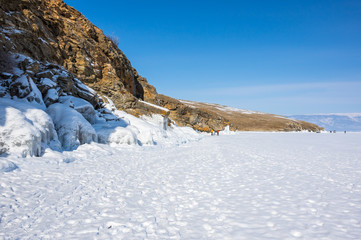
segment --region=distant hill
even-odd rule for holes
[[[212,116],[212,119],[217,119],[219,123],[229,125],[231,130],[246,131],[300,131],[304,130],[315,131],[323,130],[318,126],[308,122],[291,119],[283,116],[260,112],[241,109],[229,107],[217,104],[204,103],[191,101],[178,100],[182,105],[179,107],[186,106],[184,111],[189,115],[189,121],[191,123],[201,116],[200,111],[204,114]],[[169,117],[177,118],[177,116],[172,115],[172,111]],[[211,121],[209,125],[213,125]],[[216,129],[223,129],[221,128],[213,128]],[[216,121],[214,125],[218,124]]]
[[[313,123],[329,131],[333,130],[340,131],[361,131],[361,113],[333,113],[331,114],[321,114],[299,115],[288,115],[288,117],[299,120],[301,120]]]

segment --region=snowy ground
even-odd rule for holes
[[[234,239],[361,239],[361,133],[334,134],[298,133],[241,133],[237,135],[204,138],[198,141],[176,146],[167,145],[149,146],[129,146],[116,148],[96,143],[82,145],[73,152],[48,152],[41,158],[24,158],[6,157],[7,163],[3,163],[0,174],[0,238],[9,239]],[[14,167],[11,162],[19,167],[11,172]]]

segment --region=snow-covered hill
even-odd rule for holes
[[[288,117],[313,123],[319,126],[324,128],[325,130],[332,131],[334,130],[339,131],[361,131],[361,113],[336,113],[332,114],[321,114],[299,115],[289,115]]]

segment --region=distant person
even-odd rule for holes
[[[346,131],[343,132],[346,134]]]
[[[217,130],[217,136],[219,136],[219,130]]]
[[[214,132],[212,128],[211,130],[211,135],[212,137]]]

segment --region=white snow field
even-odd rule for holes
[[[240,133],[235,135],[209,136],[186,144],[145,146],[138,145],[111,147],[107,145],[95,143],[81,145],[76,151],[59,153],[48,148],[43,156],[22,158],[9,155],[1,160],[0,185],[0,238],[9,239],[289,239],[361,239],[361,133],[320,133]]]

